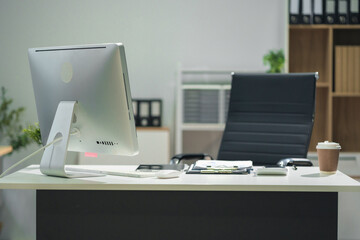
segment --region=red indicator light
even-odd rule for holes
[[[85,157],[94,157],[94,158],[98,157],[98,154],[97,153],[85,152]]]

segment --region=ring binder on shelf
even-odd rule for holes
[[[323,24],[324,22],[324,14],[325,10],[324,7],[323,0],[313,0],[313,24]]]
[[[162,112],[162,100],[158,99],[133,99],[134,107],[134,113],[136,124],[136,126],[147,127],[160,127],[162,123],[161,124]]]
[[[152,126],[161,126],[161,101],[151,101],[151,120],[150,118]]]
[[[302,0],[289,0],[289,23],[292,24],[299,24],[301,23],[300,18],[301,17],[300,12],[300,1]]]
[[[336,19],[336,5],[337,5],[335,0],[326,0],[325,3],[325,23],[330,24],[334,24]]]
[[[349,7],[349,23],[352,24],[359,24],[360,22],[360,6],[359,2],[360,0],[350,0]]]
[[[302,9],[301,14],[302,24],[311,24],[312,22],[312,1],[310,0],[302,0]]]
[[[338,14],[337,23],[342,24],[348,24],[349,22],[349,16],[348,18],[349,11],[349,7],[348,0],[338,0],[338,8],[337,10]]]
[[[149,126],[150,121],[149,116],[150,118],[150,109],[149,102],[141,101],[140,100],[138,106],[139,110],[140,126]]]
[[[138,109],[137,105],[137,102],[136,101],[132,101],[133,106],[133,110],[134,116],[136,116],[138,115],[137,107]],[[136,117],[135,117],[135,121],[136,121]]]

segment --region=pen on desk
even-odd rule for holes
[[[206,170],[202,170],[199,172],[204,173],[233,173],[233,170],[227,169],[204,169]]]
[[[237,174],[241,174],[246,172],[249,173],[251,169],[247,168],[207,168],[209,169],[204,169],[200,170],[200,173],[223,173],[230,174],[232,173]]]
[[[207,167],[206,171],[207,170],[216,170],[214,171],[219,170],[236,170],[239,168],[221,168]]]

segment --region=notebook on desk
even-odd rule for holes
[[[252,161],[234,161],[212,160],[200,160],[193,164],[192,164],[186,173],[189,174],[248,174],[252,168]]]

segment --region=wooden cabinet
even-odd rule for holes
[[[5,155],[11,152],[12,152],[12,147],[10,146],[0,146],[0,158]]]
[[[319,72],[319,79],[317,83],[315,119],[314,127],[311,141],[309,151],[316,151],[316,145],[318,141],[330,140],[338,142],[341,144],[343,152],[360,152],[360,25],[288,25],[289,35],[288,62],[289,72]]]

